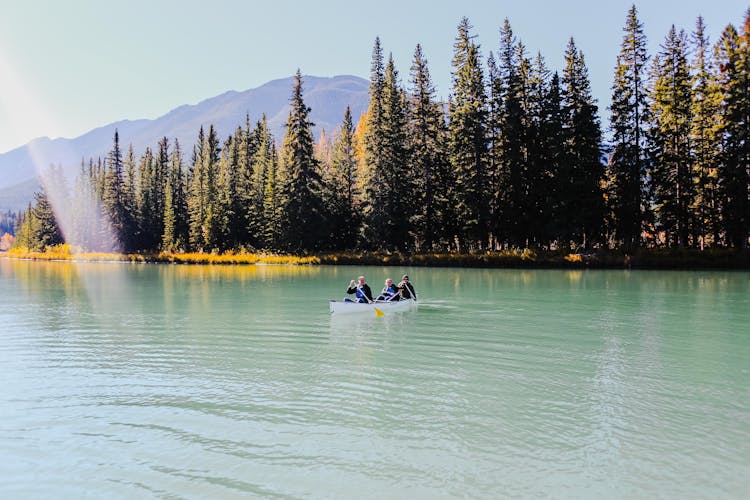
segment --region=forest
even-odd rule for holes
[[[213,125],[200,129],[191,148],[163,137],[156,148],[139,152],[123,147],[117,131],[107,157],[83,161],[75,181],[68,184],[58,169],[51,167],[33,204],[16,218],[15,246],[39,250],[66,242],[86,251],[149,252],[196,252],[259,251],[300,254],[330,251],[441,252],[473,253],[511,249],[602,249],[747,247],[750,234],[750,9],[739,29],[729,24],[714,44],[708,39],[702,17],[689,34],[672,26],[655,54],[649,54],[642,24],[634,6],[627,13],[620,52],[615,58],[607,141],[592,92],[584,55],[572,37],[564,50],[565,64],[560,74],[549,70],[541,54],[531,55],[505,19],[496,49],[484,56],[468,19],[459,21],[453,47],[452,86],[447,103],[437,99],[422,46],[416,46],[406,85],[376,37],[372,51],[368,111],[359,119],[346,110],[338,130],[315,141],[299,69],[290,95],[291,108],[280,145],[264,121],[240,123],[229,137],[218,137]]]

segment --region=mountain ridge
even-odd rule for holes
[[[172,142],[177,139],[187,159],[197,138],[200,127],[207,127],[213,124],[222,140],[235,131],[238,126],[244,126],[246,114],[250,116],[251,125],[255,123],[265,114],[270,128],[279,145],[282,140],[292,92],[294,76],[272,80],[258,87],[242,91],[230,90],[192,104],[183,104],[154,119],[124,119],[95,128],[75,138],[60,138],[38,137],[24,145],[0,155],[0,210],[21,210],[33,197],[32,181],[37,175],[37,169],[43,170],[52,165],[61,166],[67,177],[72,180],[80,168],[81,162],[105,157],[111,148],[115,129],[119,134],[121,147],[125,152],[132,143],[136,155],[141,156],[147,147],[155,149],[159,140],[165,136]],[[346,106],[350,106],[353,118],[357,120],[367,107],[369,81],[353,75],[339,75],[331,77],[308,76],[303,76],[303,92],[306,105],[311,108],[311,119],[314,124],[313,133],[317,137],[322,129],[329,133],[341,124]]]

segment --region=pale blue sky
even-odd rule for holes
[[[612,72],[622,37],[622,28],[632,0],[578,0],[556,1],[511,0],[446,2],[436,1],[381,0],[376,2],[321,0],[316,2],[207,0],[65,0],[0,0],[0,152],[8,151],[38,136],[75,137],[95,127],[123,119],[155,118],[182,104],[192,104],[229,90],[247,90],[277,78],[291,76],[299,67],[304,74],[320,76],[352,74],[368,78],[373,39],[379,35],[386,55],[391,52],[405,84],[415,45],[421,42],[439,95],[447,96],[450,85],[452,46],[460,18],[467,15],[478,37],[484,59],[499,45],[499,28],[506,17],[531,54],[541,51],[551,69],[560,70],[567,39],[572,35],[585,54],[595,95],[603,108],[609,103]],[[653,54],[672,24],[692,32],[698,14],[703,15],[713,42],[728,23],[741,25],[748,4],[738,0],[655,0],[635,2]]]

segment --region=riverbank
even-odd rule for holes
[[[254,253],[239,253],[229,252],[221,254],[195,253],[159,253],[127,254],[105,253],[73,253],[66,244],[43,252],[37,252],[16,248],[0,255],[9,258],[39,260],[60,260],[102,262],[107,261],[226,265],[276,264],[293,265],[377,265],[443,267],[496,268],[647,269],[750,269],[750,251],[730,249],[641,249],[631,253],[609,250],[604,250],[589,254],[569,254],[557,251],[511,250],[506,251],[465,254],[448,253],[414,254],[365,252],[361,253],[335,253],[303,256]]]

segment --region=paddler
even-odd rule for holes
[[[372,292],[370,288],[367,284],[364,276],[359,276],[356,282],[352,279],[346,292],[348,295],[354,294],[357,300],[354,300],[347,297],[343,300],[348,302],[373,303]]]

